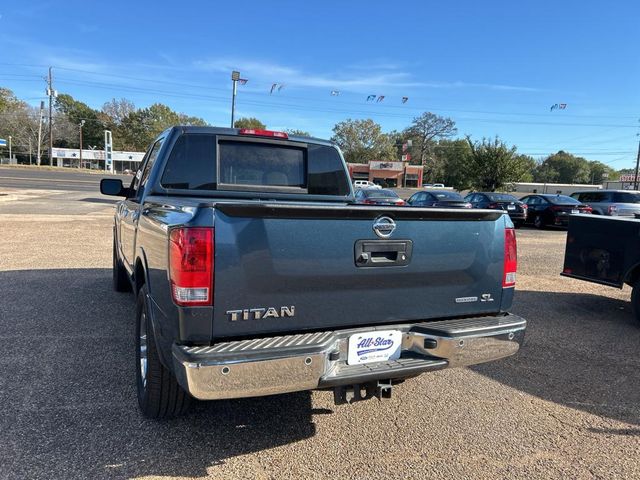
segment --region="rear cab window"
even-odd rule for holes
[[[234,136],[197,133],[182,133],[175,142],[164,169],[160,184],[167,189],[205,190],[260,191],[284,193],[300,193],[312,195],[348,196],[350,192],[350,182],[337,149],[331,146],[297,142],[273,141],[252,137],[246,138]]]

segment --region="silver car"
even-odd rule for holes
[[[579,201],[592,207],[594,214],[614,216],[632,216],[637,213],[640,214],[640,192],[636,191],[620,190],[595,190],[591,191],[582,191],[571,194],[571,197]]]

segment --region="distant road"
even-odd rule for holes
[[[131,182],[132,177],[128,175],[103,175],[79,172],[69,169],[69,171],[28,169],[5,167],[0,167],[0,188],[5,187],[19,189],[33,189],[54,190],[99,192],[99,187],[100,179],[105,177],[114,178],[121,178],[126,185]]]

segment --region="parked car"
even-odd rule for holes
[[[479,208],[494,209],[506,211],[509,215],[516,228],[518,228],[525,223],[527,217],[528,205],[524,203],[512,195],[503,193],[489,192],[474,192],[466,195],[465,200],[471,204],[473,208]]]
[[[464,199],[459,193],[448,190],[430,190],[418,192],[411,196],[406,202],[411,206],[434,207],[451,208],[471,208],[471,204]]]
[[[525,196],[520,200],[528,206],[528,211],[526,223],[531,223],[537,228],[543,228],[548,225],[559,226],[567,226],[569,215],[574,214],[589,214],[593,211],[590,207],[569,196],[557,194],[536,194]]]
[[[133,291],[136,302],[135,362],[130,365],[143,415],[160,419],[184,413],[192,397],[205,400],[251,397],[318,389],[333,389],[336,403],[390,397],[395,384],[421,373],[491,361],[516,354],[525,336],[526,320],[510,313],[516,281],[517,249],[515,232],[503,214],[492,210],[436,209],[356,205],[346,165],[337,147],[326,140],[293,137],[268,130],[184,126],[168,128],[153,141],[129,187],[118,178],[101,179],[101,194],[124,197],[115,207],[113,231],[113,284],[115,291]]]
[[[577,215],[571,217],[569,221],[562,275],[577,279],[622,289],[626,285],[632,286],[631,301],[631,309],[640,327],[640,234],[640,220],[630,218],[610,217],[599,215]]]
[[[388,189],[360,189],[355,194],[355,199],[357,203],[371,205],[392,205],[401,206],[407,203],[399,197],[395,191]]]
[[[430,188],[428,189],[435,188],[445,188],[445,185],[441,183],[429,184],[431,183],[425,183],[427,184],[423,184],[423,188]]]
[[[382,187],[370,181],[361,180],[358,180],[354,181],[354,188],[357,189],[381,189]]]
[[[640,212],[640,192],[636,191],[616,190],[595,190],[593,191],[582,191],[571,194],[571,197],[577,200],[581,203],[589,205],[593,210],[594,214],[614,216],[632,216]]]

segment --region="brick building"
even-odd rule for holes
[[[403,162],[397,161],[393,162],[389,161],[371,161],[367,163],[347,163],[351,180],[368,180],[385,187],[418,187],[422,185],[423,175],[423,166],[411,165],[407,162]]]

